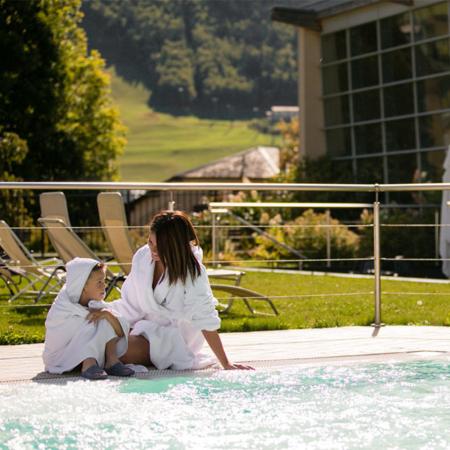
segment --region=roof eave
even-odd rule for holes
[[[271,20],[281,22],[316,31],[322,31],[321,20],[324,18],[340,14],[347,11],[382,2],[400,4],[409,7],[414,6],[414,0],[355,0],[343,3],[320,11],[316,11],[309,9],[300,9],[285,7],[276,7],[272,8]]]
[[[275,7],[272,9],[271,18],[272,20],[304,28],[307,28],[314,31],[321,31],[321,25],[316,12],[309,10],[296,9],[283,7]]]

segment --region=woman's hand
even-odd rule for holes
[[[216,331],[212,331],[202,330],[203,335],[222,366],[224,370],[255,370],[253,367],[241,364],[236,364],[230,363],[226,355],[219,335]]]
[[[247,365],[241,364],[237,364],[229,363],[223,366],[224,371],[225,370],[256,370],[252,367]]]

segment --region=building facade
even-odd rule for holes
[[[318,0],[314,1],[299,1],[299,8],[274,8],[272,19],[299,26],[299,90],[301,149],[305,155],[312,158],[326,154],[335,160],[338,166],[351,171],[356,182],[410,183],[415,182],[441,181],[443,163],[450,138],[450,0],[405,0],[389,1],[359,0]]]

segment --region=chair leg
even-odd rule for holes
[[[231,298],[228,300],[228,304],[224,307],[224,309],[219,312],[221,313],[228,313],[232,306],[234,302],[234,300],[235,299]]]
[[[114,276],[109,283],[107,287],[105,295],[105,298],[106,300],[113,289],[117,289],[120,294],[120,289],[118,288],[117,283],[120,281],[124,281],[124,277],[121,273],[120,275]]]
[[[229,311],[232,305],[234,300],[239,299],[243,301],[245,305],[252,315],[273,316],[273,315],[278,316],[279,312],[273,303],[271,299],[257,292],[244,288],[236,286],[230,285],[211,284],[211,288],[213,289],[231,294],[231,298],[229,298],[228,303],[224,310],[220,311],[221,313],[225,313]],[[268,313],[260,312],[253,308],[251,304],[250,300],[259,301],[263,301],[268,302],[271,309],[272,309],[273,313]]]
[[[0,277],[1,279],[4,283],[9,292],[10,296],[12,296],[15,294],[16,284],[12,278],[9,274],[3,271],[0,272]]]
[[[253,315],[255,315],[255,311],[251,306],[248,300],[249,299],[243,298],[243,301],[248,309],[251,313]]]
[[[50,283],[52,279],[57,278],[57,274],[58,270],[61,270],[65,272],[65,270],[64,266],[59,266],[55,268],[47,279],[43,286],[40,290],[34,301],[34,303],[36,303],[41,299],[43,295],[48,293],[50,291],[47,291],[47,287]],[[59,280],[57,280],[57,284],[59,284]]]
[[[276,316],[277,315],[278,317],[279,313],[272,301],[273,300],[267,299],[268,302],[272,309]]]
[[[40,281],[42,281],[39,279],[37,279],[33,281],[29,281],[29,283],[23,288],[19,291],[11,298],[7,301],[10,303],[14,301],[23,294],[27,292],[30,288],[32,288]]]

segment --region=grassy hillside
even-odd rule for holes
[[[128,128],[128,142],[125,152],[120,161],[121,175],[124,181],[162,181],[175,174],[237,152],[256,145],[276,145],[278,141],[274,141],[271,136],[260,134],[248,128],[248,121],[232,121],[199,119],[191,116],[176,117],[165,114],[156,113],[148,107],[147,102],[149,95],[148,91],[140,85],[134,86],[127,83],[111,71],[113,97],[120,110],[122,120]]]

